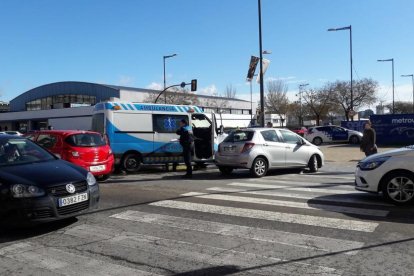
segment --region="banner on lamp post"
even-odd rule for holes
[[[252,81],[257,65],[259,61],[259,58],[255,56],[251,56],[250,65],[249,63],[249,68],[247,76],[247,81]]]
[[[264,59],[262,59],[262,63],[263,71],[262,75],[264,76],[266,71],[267,71],[268,66],[269,68],[270,60]],[[257,76],[257,80],[256,78],[257,83],[260,83],[260,71],[259,74]],[[260,68],[258,69],[260,70]]]

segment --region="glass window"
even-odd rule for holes
[[[91,147],[102,146],[106,145],[106,142],[104,138],[99,134],[87,133],[84,133],[80,134],[76,134],[68,136],[65,140],[65,142],[72,146],[79,147]]]
[[[92,130],[96,132],[98,132],[102,134],[105,133],[104,122],[104,114],[102,113],[96,113],[98,114],[94,114],[92,118]]]
[[[164,133],[175,133],[178,129],[180,125],[179,121],[180,122],[183,118],[184,119],[188,121],[188,116],[184,115],[166,115],[157,114],[153,115],[153,129],[155,132]]]
[[[38,137],[37,141],[36,141],[37,143],[45,148],[51,148],[55,146],[57,142],[57,137],[53,135],[47,134],[40,134]]]
[[[252,131],[247,131],[238,130],[231,132],[224,140],[223,142],[240,142],[251,141],[254,135],[254,132]]]
[[[192,119],[191,123],[193,127],[198,128],[209,128],[211,127],[211,123],[204,114],[192,114],[191,119],[192,117]]]
[[[52,160],[56,159],[49,153],[35,144],[29,140],[25,139],[0,139],[0,166],[6,166],[26,164],[36,162],[43,162]]]
[[[283,138],[285,143],[293,144],[297,144],[295,143],[302,141],[302,138],[297,135],[294,133],[290,131],[284,130],[279,130]]]
[[[276,132],[275,130],[268,130],[264,131],[261,131],[261,134],[265,141],[274,142],[280,142]]]

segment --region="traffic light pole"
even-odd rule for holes
[[[158,103],[157,102],[159,98],[164,92],[170,88],[174,87],[178,87],[179,86],[183,88],[187,85],[191,85],[191,91],[196,91],[197,89],[197,80],[195,79],[188,83],[182,82],[182,83],[169,86],[162,90],[158,95],[154,102],[154,103]],[[165,103],[166,105],[166,101],[165,99]],[[166,95],[165,96],[166,98]]]

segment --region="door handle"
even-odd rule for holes
[[[268,144],[266,143],[264,144],[262,145],[264,146],[268,146]]]

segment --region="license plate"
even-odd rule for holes
[[[224,151],[229,152],[235,151],[234,150],[234,148],[232,147],[224,147]]]
[[[106,167],[105,165],[98,165],[96,166],[90,166],[90,171],[93,172],[98,172],[103,171],[107,168]]]
[[[88,193],[81,193],[83,194],[78,194],[71,196],[63,198],[59,198],[58,203],[59,207],[62,207],[75,204],[78,203],[83,202],[88,200]]]

